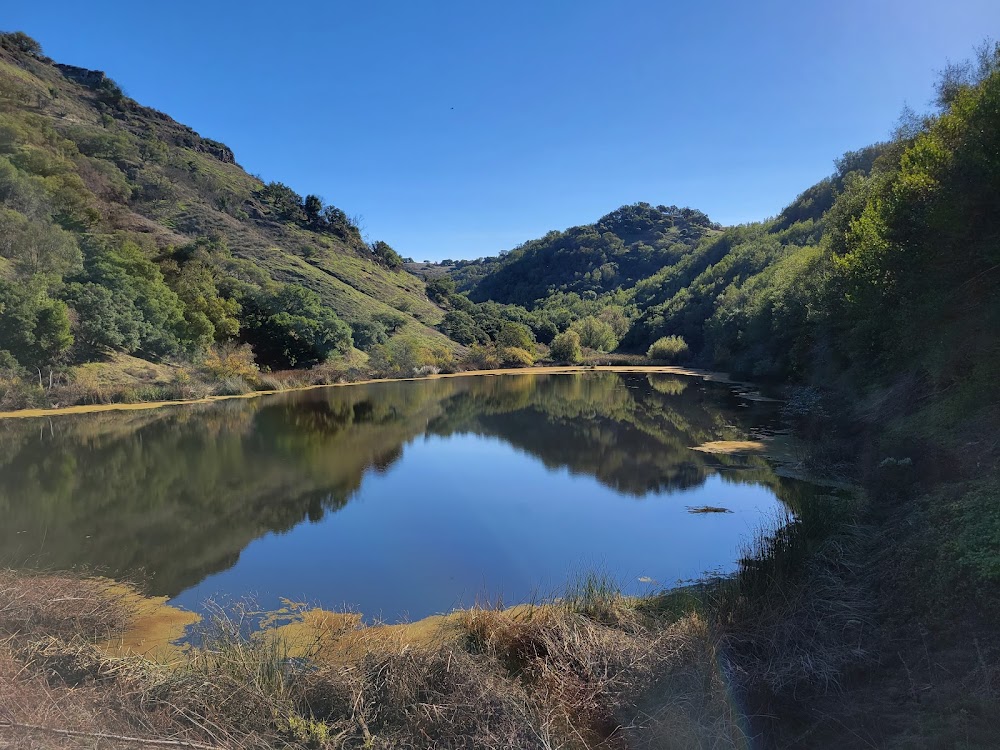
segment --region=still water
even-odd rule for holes
[[[197,611],[206,599],[252,597],[264,607],[277,606],[281,596],[333,608],[349,607],[389,622],[416,618],[485,600],[513,603],[556,595],[573,578],[594,570],[610,576],[628,593],[644,593],[704,575],[734,570],[742,545],[761,529],[773,528],[811,489],[778,477],[761,457],[714,456],[690,449],[706,441],[747,439],[776,426],[776,405],[747,399],[727,386],[695,377],[593,372],[573,374],[472,377],[340,387],[202,405],[0,421],[0,564],[88,570],[140,579],[147,591]],[[691,514],[699,506],[723,506],[729,513]]]

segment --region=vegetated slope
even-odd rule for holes
[[[876,654],[878,663],[849,665],[835,664],[819,686],[804,671],[798,688],[772,684],[753,697],[753,713],[778,718],[767,730],[775,746],[793,746],[806,736],[814,746],[995,746],[998,728],[995,710],[1000,660],[996,622],[1000,622],[1000,443],[996,439],[1000,402],[995,382],[1000,362],[1000,45],[987,45],[972,64],[948,67],[939,86],[937,110],[904,120],[888,142],[845,155],[833,175],[799,196],[777,218],[709,233],[693,249],[631,287],[592,293],[587,315],[599,316],[601,306],[614,306],[628,315],[628,329],[620,338],[622,348],[640,353],[662,336],[683,336],[696,364],[808,386],[795,393],[787,408],[799,430],[813,440],[815,461],[863,486],[871,499],[859,518],[866,528],[841,568],[824,568],[826,593],[855,587],[875,614],[862,642],[819,643],[803,628],[802,653]],[[556,291],[533,306],[549,315],[570,296]],[[806,591],[801,612],[783,611],[790,621],[817,621]],[[793,574],[774,597],[790,602]],[[537,288],[529,282],[521,299],[533,298]],[[847,690],[830,691],[830,678]],[[483,265],[505,267],[502,258]],[[499,299],[514,296],[501,286]],[[800,654],[783,654],[801,665]],[[472,288],[485,296],[486,284]]]
[[[628,291],[628,299],[639,313],[621,345],[628,350],[643,351],[654,341],[665,335],[683,336],[701,364],[706,364],[756,376],[804,375],[804,364],[813,354],[802,335],[804,322],[790,297],[803,303],[809,295],[818,295],[822,261],[830,254],[820,248],[827,224],[827,215],[848,183],[868,177],[879,155],[888,149],[887,144],[878,144],[847,154],[836,161],[836,172],[801,194],[774,219],[731,227],[706,239],[680,261],[643,280]],[[755,302],[770,307],[743,309],[738,323],[727,315],[752,290],[761,291],[763,298]],[[775,304],[781,308],[773,315]]]
[[[394,337],[415,338],[440,349],[454,346],[433,327],[443,314],[426,296],[423,281],[403,271],[399,257],[386,243],[366,243],[346,213],[310,195],[303,199],[281,183],[266,183],[244,172],[227,146],[203,137],[164,114],[133,101],[104,73],[56,63],[45,57],[37,43],[21,33],[0,35],[0,285],[0,346],[4,366],[33,369],[93,359],[112,349],[145,357],[198,357],[214,344],[229,341],[252,343],[262,364],[274,367],[304,366],[349,350],[353,339],[360,346]]]
[[[687,208],[639,203],[621,207],[591,224],[548,233],[540,239],[529,241],[498,257],[469,261],[445,262],[460,291],[467,291],[472,300],[519,304],[531,308],[540,300],[557,292],[583,294],[590,293],[602,294],[627,287],[684,257],[699,239],[720,229],[703,212]]]

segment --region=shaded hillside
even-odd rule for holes
[[[301,197],[282,183],[265,183],[241,169],[231,149],[131,99],[104,73],[52,62],[26,35],[14,33],[0,35],[0,311],[0,365],[35,370],[98,358],[113,350],[145,357],[197,358],[215,344],[231,341],[253,344],[263,365],[275,367],[304,366],[350,350],[353,339],[360,346],[383,342],[389,336],[422,340],[433,346],[452,346],[435,328],[443,313],[426,295],[422,281],[402,271],[400,257],[384,242],[366,243],[351,218],[314,196]]]
[[[472,300],[519,304],[531,308],[540,300],[555,293],[600,294],[631,286],[666,266],[677,262],[703,237],[719,228],[702,212],[691,209],[638,203],[622,207],[591,224],[548,233],[542,238],[530,241],[498,257],[469,261],[445,262],[460,291],[467,291]]]

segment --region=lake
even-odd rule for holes
[[[735,568],[743,545],[762,529],[774,529],[811,489],[807,484],[780,478],[761,456],[712,455],[690,449],[708,441],[752,439],[777,427],[778,404],[749,398],[735,388],[694,376],[603,372],[478,376],[334,387],[213,403],[0,421],[0,565],[95,571],[138,580],[147,593],[170,596],[175,604],[198,611],[206,599],[254,598],[262,607],[276,607],[281,598],[361,611],[369,620],[402,621],[486,601],[524,602],[558,595],[575,578],[595,571],[614,579],[626,593],[641,594]],[[726,508],[728,513],[691,513],[702,505]]]

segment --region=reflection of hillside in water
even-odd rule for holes
[[[0,422],[0,561],[18,564],[30,558],[42,565],[58,568],[84,566],[121,574],[145,570],[152,593],[173,594],[234,563],[247,543],[271,531],[284,531],[344,506],[359,489],[366,471],[386,471],[403,456],[405,443],[422,434],[448,435],[466,432],[497,437],[553,466],[592,476],[612,488],[633,495],[698,485],[712,472],[711,458],[688,449],[692,444],[744,434],[749,417],[726,388],[661,376],[620,376],[613,373],[592,373],[576,376],[477,377],[324,389],[263,398],[143,411],[128,411]],[[415,498],[438,489],[414,487]],[[775,479],[767,469],[759,479]]]

